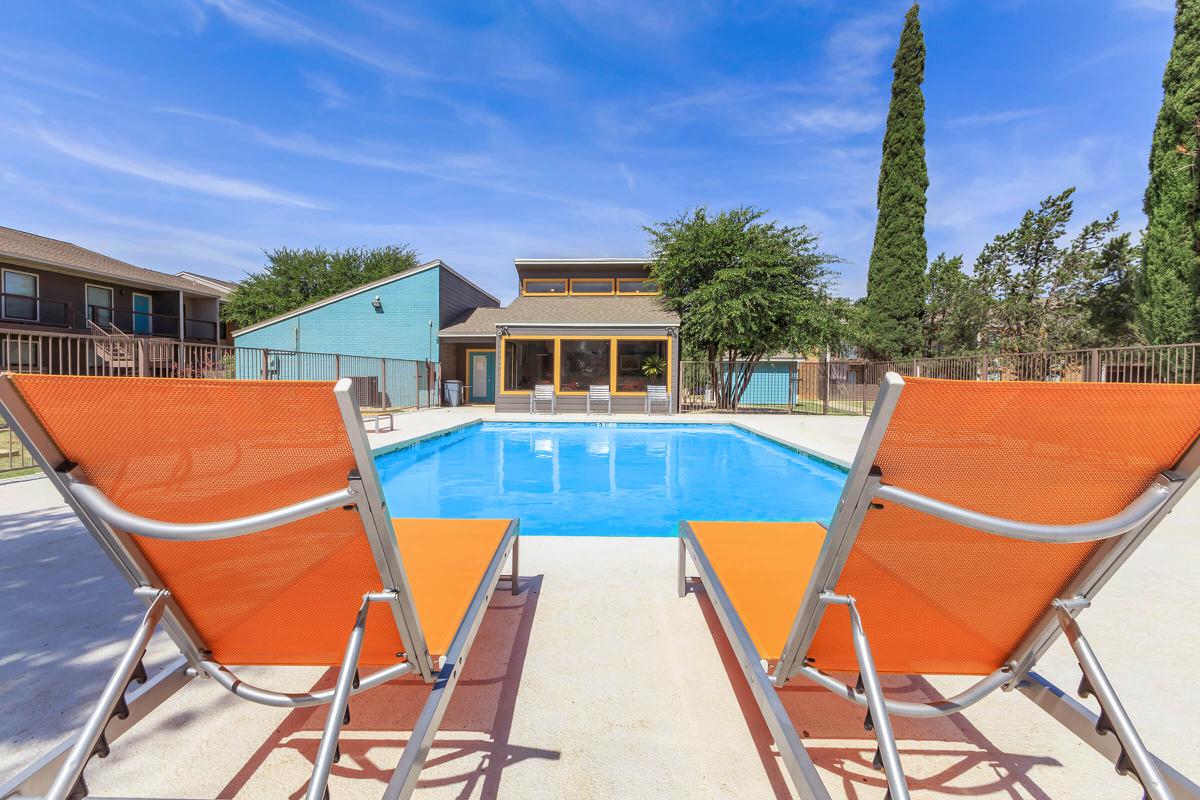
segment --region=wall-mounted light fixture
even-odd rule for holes
[[[376,295],[372,301],[373,308],[377,311],[382,311],[382,304],[380,296]]]

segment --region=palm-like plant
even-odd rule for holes
[[[649,356],[642,362],[641,369],[644,376],[651,378],[662,377],[666,371],[666,360],[660,355],[655,354]]]

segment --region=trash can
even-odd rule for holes
[[[445,398],[448,406],[457,407],[462,404],[462,396],[463,382],[458,380],[448,380],[444,382],[445,386]]]

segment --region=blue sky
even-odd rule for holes
[[[874,225],[875,187],[893,58],[907,2],[558,0],[492,4],[398,3],[376,0],[282,5],[268,0],[8,0],[0,8],[0,224],[74,242],[164,272],[190,269],[232,279],[262,266],[264,248],[410,243],[426,258],[440,257],[504,299],[514,295],[513,257],[642,256],[647,242],[641,227],[696,206],[759,205],[783,222],[807,225],[822,235],[824,248],[844,258],[840,289],[850,297],[862,294]],[[921,7],[928,54],[926,81],[930,252],[975,253],[1049,193],[1077,185],[1078,222],[1118,209],[1127,230],[1140,229],[1147,155],[1172,28],[1172,0],[930,0]]]

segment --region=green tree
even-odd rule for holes
[[[224,319],[241,327],[247,326],[376,280],[414,268],[419,263],[417,251],[406,245],[390,245],[377,248],[353,248],[342,250],[280,248],[267,253],[268,265],[265,270],[251,274],[231,293],[223,309]]]
[[[972,279],[964,271],[962,254],[951,258],[941,252],[930,264],[925,285],[927,292],[922,320],[924,353],[928,356],[940,356],[953,355],[975,349],[979,312]]]
[[[661,288],[663,305],[679,314],[684,351],[701,354],[710,363],[710,378],[718,408],[735,410],[761,358],[781,351],[818,352],[837,334],[836,303],[831,300],[829,289],[832,274],[827,266],[839,259],[819,251],[818,237],[803,227],[761,221],[766,211],[744,206],[710,216],[704,206],[668,221],[644,228],[650,237],[651,275]]]
[[[1089,323],[1094,333],[1094,344],[1099,346],[1131,344],[1142,340],[1142,333],[1137,324],[1136,277],[1139,273],[1141,247],[1132,243],[1130,235],[1126,233],[1111,239],[1102,246],[1092,269],[1084,301]]]
[[[1117,235],[1118,219],[1116,212],[1103,219],[1087,223],[1071,240],[1065,238],[1073,213],[1072,188],[1044,200],[1036,210],[1028,210],[1015,230],[999,235],[983,248],[976,262],[970,295],[978,300],[978,312],[969,309],[963,317],[976,317],[981,344],[995,352],[1012,353],[1085,347],[1126,342],[1105,341],[1105,336],[1128,336],[1133,301],[1132,274],[1136,264],[1128,236]]]
[[[894,81],[883,145],[877,197],[878,218],[869,266],[865,323],[865,348],[873,357],[887,359],[918,354],[922,347],[921,319],[926,291],[924,287],[927,247],[924,233],[928,177],[925,159],[925,104],[922,92],[926,51],[920,24],[917,2],[908,11],[893,65]]]
[[[1200,332],[1200,175],[1196,161],[1200,126],[1200,4],[1192,0],[1177,0],[1174,44],[1163,76],[1163,101],[1155,127],[1149,161],[1150,178],[1143,203],[1148,222],[1143,241],[1142,268],[1138,277],[1138,323],[1144,335],[1151,343],[1177,343],[1196,339]]]

